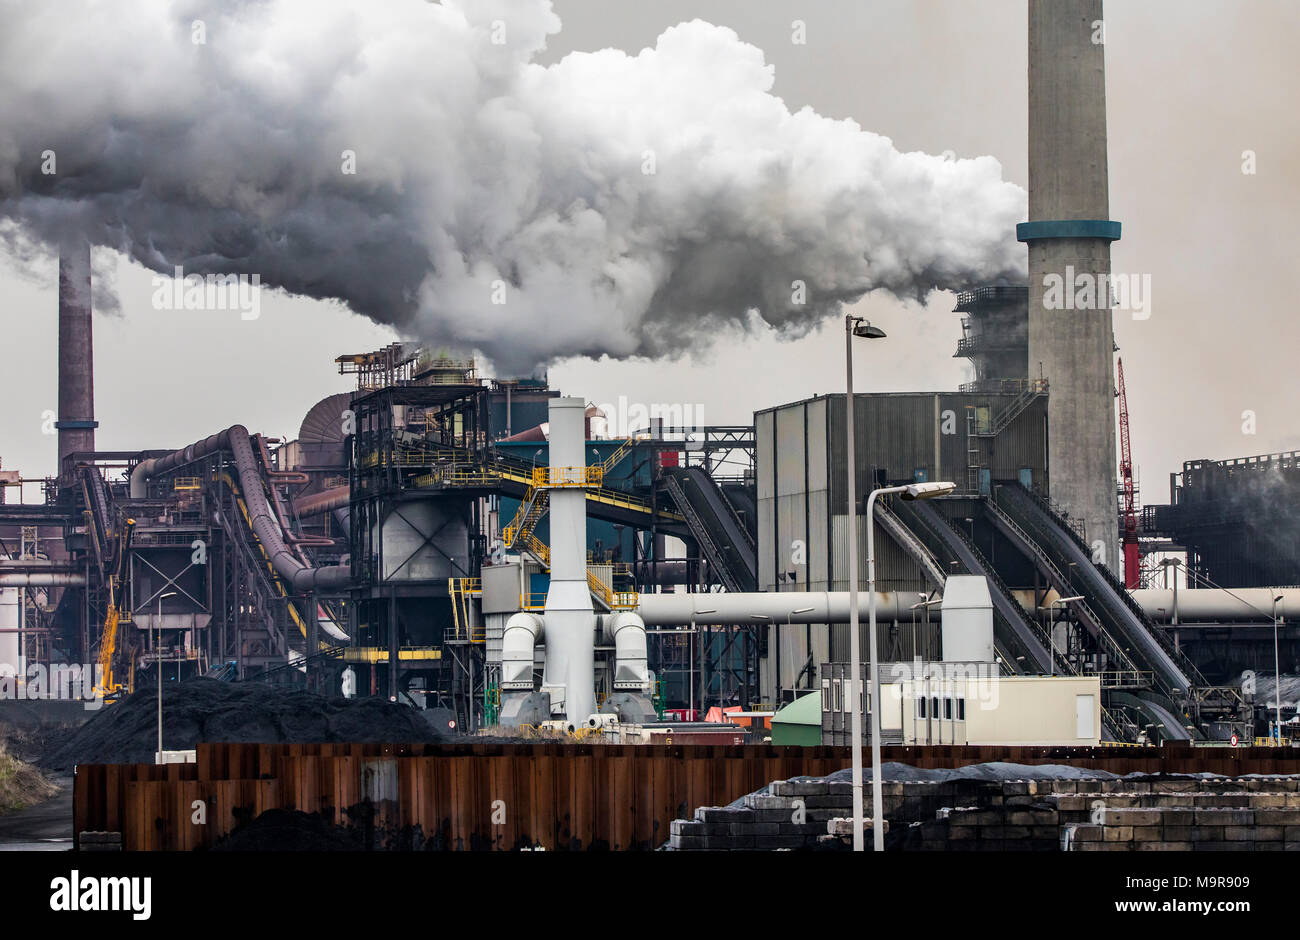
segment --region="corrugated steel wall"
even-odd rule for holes
[[[848,747],[824,747],[502,744],[477,742],[450,744],[199,744],[197,764],[78,765],[73,786],[74,832],[120,831],[125,850],[190,850],[208,847],[243,822],[273,808],[326,814],[338,824],[347,821],[349,808],[365,807],[362,795],[382,781],[385,799],[352,818],[373,816],[377,827],[398,833],[419,827],[426,839],[447,850],[507,850],[527,844],[550,849],[652,849],[667,841],[672,819],[692,817],[695,807],[724,805],[773,781],[803,775],[821,776],[850,765]],[[1292,774],[1300,771],[1300,748],[1227,748],[917,747],[883,745],[881,758],[923,768],[960,766],[996,761],[1027,764],[1058,763],[1128,773]],[[206,805],[206,820],[194,823],[196,802]]]

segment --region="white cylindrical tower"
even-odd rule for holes
[[[21,601],[21,591],[17,588],[2,588],[0,592],[0,674],[20,675],[18,626],[19,622],[19,605]]]
[[[549,488],[550,582],[545,605],[546,650],[543,688],[550,693],[553,712],[561,712],[569,722],[584,722],[595,710],[595,619],[587,577],[586,561],[585,468],[585,400],[580,398],[554,398],[549,403],[549,468],[544,485]]]

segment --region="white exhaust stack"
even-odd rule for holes
[[[544,610],[546,649],[542,691],[550,694],[553,715],[561,714],[569,721],[583,724],[596,709],[594,682],[595,654],[595,618],[587,577],[586,559],[585,468],[585,402],[584,398],[553,398],[549,403],[549,468],[550,582]]]

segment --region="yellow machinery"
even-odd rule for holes
[[[117,555],[117,570],[108,579],[109,598],[106,617],[101,638],[97,674],[95,678],[95,696],[106,698],[115,695],[122,690],[122,684],[115,682],[113,668],[118,639],[118,627],[122,618],[117,603],[117,594],[121,584],[122,569],[128,554],[135,523],[135,519],[128,519],[125,529],[120,538]],[[131,671],[133,685],[134,666]]]

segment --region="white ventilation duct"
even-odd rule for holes
[[[603,634],[605,641],[615,646],[615,655],[613,687],[617,691],[635,691],[645,693],[652,691],[648,664],[646,626],[641,617],[633,612],[618,612],[603,618]]]
[[[521,612],[513,615],[506,621],[502,638],[502,658],[501,687],[503,691],[532,691],[534,687],[533,675],[535,646],[543,637],[544,624],[541,617],[533,613]]]

